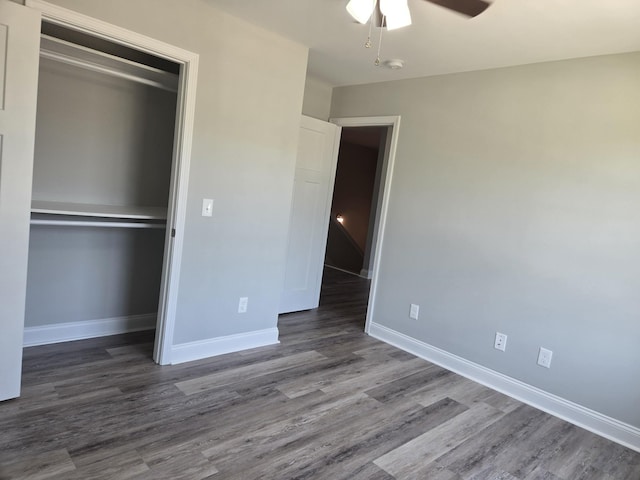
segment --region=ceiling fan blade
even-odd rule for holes
[[[489,2],[482,0],[425,0],[432,3],[471,17],[474,17],[485,11],[491,4]]]

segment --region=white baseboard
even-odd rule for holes
[[[175,345],[172,347],[171,364],[177,364],[197,360],[214,356],[278,343],[279,332],[277,328],[272,328],[255,331],[208,339]]]
[[[520,381],[413,338],[384,326],[371,322],[368,334],[376,338],[486,386],[555,416],[636,451],[640,452],[640,429]]]
[[[25,347],[57,343],[98,337],[152,329],[156,328],[157,313],[137,315],[63,323],[42,326],[24,327],[24,334],[23,343]]]

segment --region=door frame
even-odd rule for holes
[[[171,363],[171,357],[177,307],[177,299],[184,237],[188,184],[195,111],[197,78],[199,55],[194,53],[146,36],[59,6],[40,0],[25,0],[25,6],[40,11],[43,21],[65,27],[135,49],[180,64],[180,69],[177,99],[172,167],[167,216],[167,224],[160,293],[153,358],[155,362],[163,365]]]
[[[379,217],[373,237],[375,241],[375,249],[373,255],[373,269],[369,294],[365,326],[364,331],[369,335],[375,307],[375,299],[378,286],[378,276],[380,268],[381,253],[386,227],[390,193],[395,162],[401,116],[391,116],[351,117],[340,117],[330,118],[329,121],[341,127],[367,127],[372,126],[381,127],[386,126],[391,128],[391,135],[385,147],[386,152],[382,164],[382,189],[381,193],[382,201],[379,205]]]

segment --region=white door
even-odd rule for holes
[[[39,49],[40,13],[7,0],[0,0],[0,257],[0,400],[19,397],[20,389],[28,248],[33,158],[34,147]]]
[[[332,199],[341,128],[336,125],[304,116],[301,121],[288,240],[284,287],[280,304],[280,313],[284,313],[317,308],[319,301],[331,203]]]

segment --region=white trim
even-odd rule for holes
[[[197,341],[175,345],[172,348],[172,353],[171,364],[177,364],[197,360],[223,354],[280,343],[278,339],[279,333],[277,328],[266,329]]]
[[[177,111],[174,139],[174,159],[172,169],[172,181],[169,200],[169,218],[165,245],[173,245],[173,249],[165,247],[160,295],[159,312],[154,349],[154,360],[161,365],[169,364],[171,359],[177,308],[180,274],[186,217],[188,186],[194,124],[198,70],[198,55],[194,59],[184,62],[181,69],[177,103],[183,107]],[[175,231],[175,237],[172,237],[172,227]]]
[[[177,306],[177,300],[186,213],[187,194],[195,109],[199,55],[146,36],[40,0],[25,0],[25,6],[41,11],[43,20],[148,53],[180,64],[180,70],[177,99],[176,123],[174,137],[174,150],[164,257],[158,317],[153,359],[162,365],[170,363]],[[171,235],[175,228],[175,238]]]
[[[382,194],[382,201],[379,226],[376,236],[376,246],[373,259],[371,282],[366,317],[365,327],[364,331],[369,334],[373,320],[380,265],[381,254],[382,250],[389,204],[389,199],[395,162],[401,116],[377,116],[375,117],[357,117],[331,118],[330,122],[343,127],[388,126],[392,127],[391,137]]]
[[[138,33],[59,6],[42,0],[25,0],[25,5],[41,12],[43,20],[75,30],[116,43],[179,63],[198,58],[197,54]]]
[[[369,333],[371,336],[431,362],[548,413],[636,451],[640,452],[640,428],[635,427],[513,378],[418,340],[379,324],[371,322]]]
[[[147,330],[155,329],[157,314],[155,313],[137,315],[63,323],[40,326],[24,327],[24,334],[23,345],[26,347],[58,343],[126,333]]]

